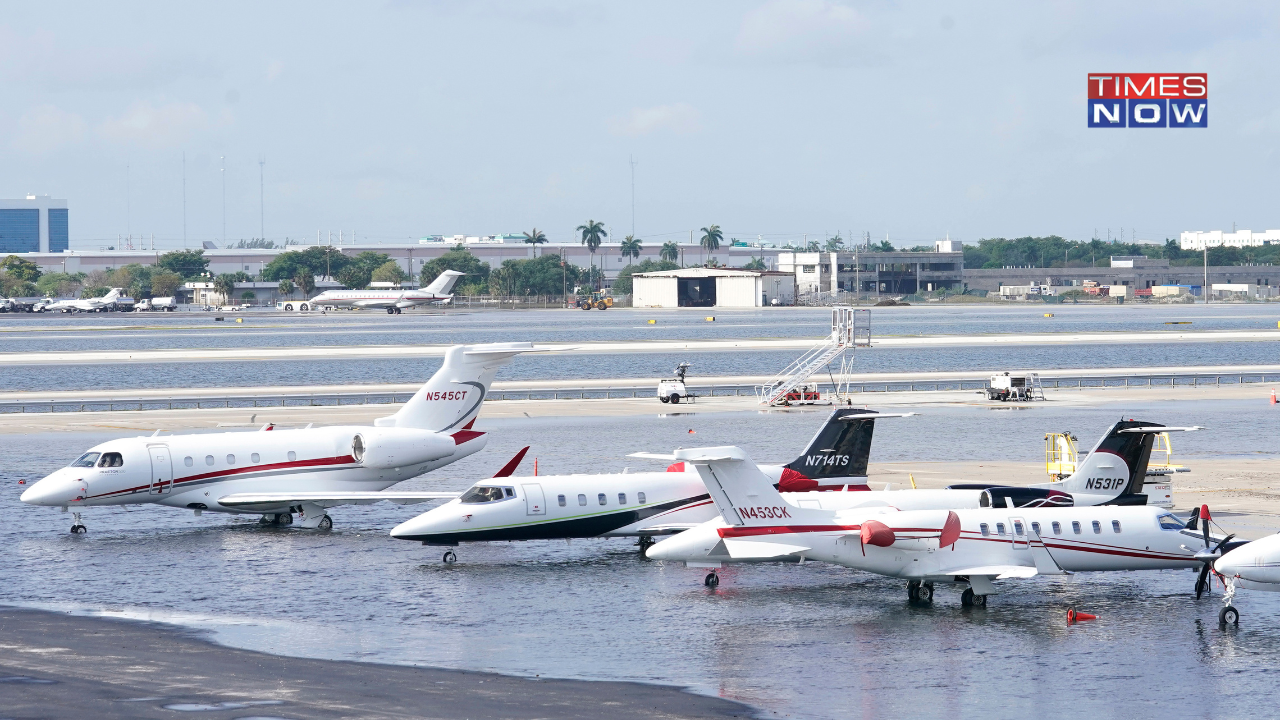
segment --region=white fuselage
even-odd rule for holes
[[[225,512],[286,512],[289,507],[238,509],[220,506],[218,499],[235,493],[377,491],[453,462],[482,449],[487,440],[486,434],[464,430],[448,436],[424,430],[381,429],[363,426],[340,426],[319,428],[128,438],[108,441],[94,447],[82,457],[84,464],[67,466],[42,479],[23,493],[22,501],[30,504],[73,508],[148,503]],[[382,460],[372,467],[373,444],[360,462],[353,455],[353,438],[357,435],[372,439],[393,432],[421,435],[419,446],[431,443],[436,450],[410,458],[403,466]]]
[[[1235,578],[1237,586],[1245,589],[1280,592],[1280,533],[1255,540],[1226,553],[1213,564],[1214,569],[1226,579]]]
[[[574,537],[664,535],[686,530],[719,516],[697,471],[612,474],[518,477],[482,481],[478,486],[507,488],[499,500],[464,496],[441,505],[399,525],[391,533],[394,537],[437,544],[478,541],[519,540]],[[831,510],[856,508],[941,509],[978,506],[981,490],[939,490],[867,491],[864,478],[848,478],[850,491],[825,491],[782,493],[786,501],[797,507]],[[760,470],[776,484],[782,473],[782,466],[761,465]]]
[[[406,308],[450,298],[451,294],[438,294],[425,290],[330,290],[315,296],[310,302],[315,306],[328,305],[339,307],[391,307]]]
[[[955,509],[961,524],[960,538],[951,546],[939,549],[938,538],[948,513],[941,511],[850,510],[831,514],[824,523],[808,519],[774,525],[730,526],[720,518],[657,544],[648,551],[649,558],[711,564],[739,561],[754,554],[760,559],[798,559],[820,560],[892,577],[926,580],[955,580],[947,573],[960,568],[1003,567],[1034,568],[1032,523],[1039,527],[1039,536],[1054,561],[1066,572],[1199,567],[1194,551],[1199,535],[1179,527],[1163,528],[1158,518],[1168,510],[1149,507],[1098,506],[1077,508]],[[896,541],[886,548],[861,542],[861,525],[870,519],[886,525],[894,531]],[[788,553],[751,552],[750,543],[802,549]]]

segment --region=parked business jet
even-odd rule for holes
[[[1249,542],[1230,542],[1232,536],[1215,543],[1209,532],[1210,515],[1207,506],[1202,506],[1197,517],[1193,516],[1187,527],[1195,531],[1197,520],[1204,539],[1203,546],[1196,555],[1205,560],[1205,567],[1202,571],[1196,585],[1197,597],[1208,588],[1206,576],[1210,567],[1226,587],[1218,620],[1224,624],[1238,624],[1240,612],[1233,604],[1237,588],[1261,591],[1280,592],[1280,533]]]
[[[312,307],[329,305],[341,307],[374,308],[383,306],[389,314],[398,314],[404,309],[427,303],[445,301],[452,298],[451,291],[459,278],[466,273],[450,270],[445,270],[425,288],[417,290],[407,289],[398,290],[394,289],[384,290],[371,289],[361,290],[326,290],[310,300]]]
[[[714,569],[727,561],[820,560],[908,581],[908,594],[911,601],[932,602],[934,582],[966,585],[961,604],[985,606],[987,596],[996,592],[995,580],[1086,571],[1194,568],[1204,561],[1186,544],[1201,537],[1166,510],[1153,507],[1115,506],[957,509],[953,510],[897,511],[891,508],[863,508],[836,512],[792,506],[778,493],[766,475],[737,446],[676,450],[676,457],[695,466],[721,516],[701,526],[655,544],[647,553],[651,559],[683,561],[691,566],[713,568],[704,583],[713,587],[720,581]]]
[[[84,312],[104,312],[121,297],[121,288],[114,288],[102,297],[60,300],[45,304],[41,311],[45,312],[60,311],[65,313]]]
[[[259,431],[144,437],[112,440],[95,446],[64,468],[33,484],[20,498],[31,505],[57,506],[75,511],[72,533],[85,533],[80,511],[87,507],[151,503],[200,511],[264,514],[263,521],[285,526],[293,523],[293,513],[300,513],[303,527],[326,529],[333,527],[326,509],[337,505],[383,501],[409,502],[453,498],[457,493],[419,492],[381,493],[387,487],[449,464],[483,449],[487,435],[471,428],[497,370],[519,354],[535,350],[528,342],[449,347],[441,368],[396,414],[377,419],[373,426],[342,426],[281,430],[266,425]]]
[[[518,477],[503,483],[484,481],[468,489],[462,496],[403,523],[392,530],[391,536],[430,545],[456,546],[459,542],[605,537],[639,537],[643,548],[653,543],[651,538],[695,527],[716,515],[699,475],[681,463],[673,463],[666,472]],[[762,466],[761,470],[795,502],[806,502],[821,495],[862,496],[867,492],[830,492],[851,490],[866,491],[866,472],[875,420],[913,414],[881,414],[873,411],[844,408],[835,410],[799,457],[786,465]],[[443,556],[447,563],[457,558],[451,550]]]

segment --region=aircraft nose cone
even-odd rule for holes
[[[655,560],[683,560],[688,559],[688,553],[679,536],[664,539],[649,547],[645,554],[647,558]]]
[[[392,538],[411,540],[421,540],[426,539],[433,535],[450,530],[446,526],[447,522],[441,517],[437,511],[433,510],[404,522],[392,529],[390,533]],[[461,528],[451,528],[456,530]]]
[[[65,505],[75,500],[79,495],[78,490],[81,484],[77,481],[55,476],[49,476],[39,481],[23,492],[20,498],[22,502],[33,505]]]

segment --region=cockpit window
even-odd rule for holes
[[[93,467],[100,456],[100,453],[96,452],[90,452],[84,454],[70,465],[70,467]]]
[[[505,498],[514,496],[514,490],[509,488],[486,486],[477,486],[472,488],[463,494],[460,501],[463,503],[485,503],[499,501]]]
[[[122,454],[115,452],[109,452],[103,454],[98,464],[99,467],[119,467],[123,466]]]
[[[1171,513],[1167,513],[1159,515],[1157,519],[1161,528],[1167,530],[1180,530],[1185,527],[1184,523]]]

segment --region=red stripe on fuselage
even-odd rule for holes
[[[180,478],[175,478],[171,483],[171,487],[176,487],[180,484],[221,477],[230,477],[236,475],[255,472],[312,467],[323,467],[346,464],[351,464],[355,462],[351,455],[321,458],[280,463],[251,465],[206,473]],[[136,487],[92,496],[89,498],[108,497],[128,493],[132,493],[151,488],[151,483]]]

